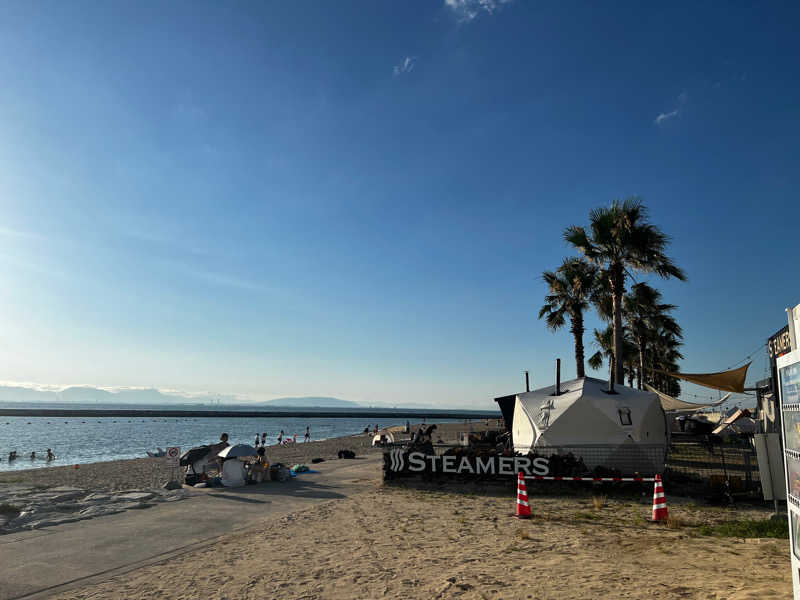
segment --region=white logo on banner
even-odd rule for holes
[[[404,467],[404,462],[403,451],[399,449],[395,449],[390,452],[390,469],[393,471],[402,471]]]
[[[549,471],[548,459],[544,457],[531,458],[527,457],[496,457],[476,457],[472,460],[466,456],[447,455],[443,456],[426,455],[420,452],[409,452],[407,462],[409,472],[421,472],[427,469],[434,472],[461,474],[461,473],[480,474],[516,475],[521,471],[528,475],[548,475]],[[389,470],[396,472],[400,472],[406,469],[406,458],[402,449],[395,449],[389,452]]]

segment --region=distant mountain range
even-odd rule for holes
[[[36,389],[22,386],[0,385],[0,402],[52,402],[87,403],[104,403],[149,404],[157,405],[166,404],[177,404],[208,403],[213,398],[207,395],[175,394],[169,394],[153,388],[124,388],[112,391],[89,386],[71,386],[60,390]],[[235,402],[236,398],[214,396],[213,399],[220,398],[225,402]]]
[[[362,406],[355,402],[332,397],[285,397],[257,403],[244,401],[234,397],[166,393],[154,388],[124,388],[111,391],[91,386],[71,386],[60,390],[54,389],[37,389],[28,387],[9,385],[0,385],[0,402],[56,402],[89,404],[93,403],[112,404],[119,403],[149,405],[180,404],[209,404],[212,400],[221,399],[223,403],[263,407],[316,408],[358,408]]]
[[[0,403],[58,403],[108,405],[122,404],[151,405],[200,405],[227,406],[304,409],[310,408],[373,409],[432,409],[430,405],[411,402],[392,404],[385,403],[359,402],[332,397],[286,397],[256,402],[230,395],[217,395],[163,391],[153,388],[130,388],[104,389],[86,385],[78,385],[61,388],[54,386],[29,387],[25,385],[8,384],[0,385]]]

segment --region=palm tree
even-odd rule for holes
[[[678,371],[678,363],[683,357],[679,350],[682,343],[673,333],[662,329],[652,331],[649,340],[650,350],[645,359],[646,369],[649,373],[648,379],[653,386],[669,395],[676,396],[680,395],[681,387],[678,380],[663,373]],[[653,371],[654,369],[660,372]]]
[[[636,370],[637,385],[638,389],[642,389],[643,381],[647,378],[645,370],[645,355],[650,342],[656,343],[661,335],[670,334],[679,345],[682,338],[682,330],[675,319],[669,314],[677,306],[660,302],[662,297],[661,292],[643,282],[632,286],[631,291],[623,297],[623,316],[632,340],[636,347],[638,362]]]
[[[609,325],[603,330],[594,329],[594,340],[593,345],[599,349],[587,360],[590,368],[598,370],[603,366],[604,361],[608,360],[609,366],[609,391],[614,392],[614,376],[616,363],[613,342],[613,326]],[[635,347],[631,342],[625,330],[624,335],[624,347],[625,351],[628,356],[633,356],[635,351]],[[621,370],[623,374],[627,373],[631,383],[635,370],[634,366],[629,362],[623,365]]]
[[[596,268],[582,258],[566,258],[556,271],[546,271],[541,275],[549,287],[549,292],[545,297],[545,303],[539,311],[539,319],[544,317],[548,328],[555,331],[564,326],[568,316],[571,325],[570,330],[574,338],[577,378],[585,378],[583,337],[584,329],[583,312],[587,309],[592,300],[597,273]]]
[[[606,279],[611,291],[613,318],[613,344],[616,361],[614,376],[617,383],[624,384],[624,369],[620,366],[625,364],[623,340],[622,300],[625,290],[625,281],[630,272],[654,273],[664,278],[675,277],[681,280],[687,279],[684,273],[665,253],[670,239],[660,229],[646,221],[647,211],[640,199],[633,197],[623,201],[615,200],[611,206],[592,210],[590,214],[590,232],[579,226],[571,226],[564,231],[565,240],[577,248],[592,263],[602,267],[601,277]]]

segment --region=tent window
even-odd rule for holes
[[[621,425],[626,426],[632,426],[631,410],[628,408],[622,408],[618,410]]]

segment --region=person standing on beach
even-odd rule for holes
[[[217,456],[220,451],[229,446],[228,441],[229,437],[227,433],[222,433],[220,437],[220,442],[211,446],[211,451],[213,455],[217,462],[220,475],[222,474],[223,460]]]
[[[281,445],[284,437],[284,432],[285,431],[281,430],[278,436],[277,440],[277,444],[280,445]]]
[[[268,433],[264,432],[261,435],[261,444],[262,446],[266,446],[266,442],[267,434]]]
[[[311,437],[310,434],[310,428],[311,427],[307,426],[304,438],[304,442],[310,442]]]
[[[420,425],[417,431],[415,436],[412,441],[413,442],[418,444],[422,443],[425,433],[425,431],[422,425]]]
[[[257,448],[259,447],[259,442],[260,438],[258,432],[257,434],[256,432],[255,437],[254,447]]]

